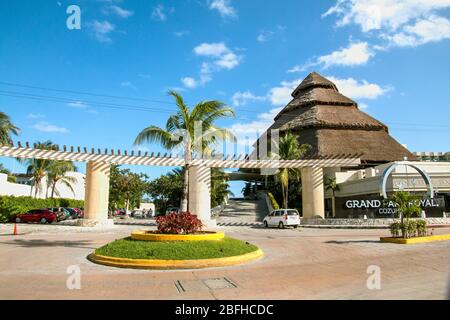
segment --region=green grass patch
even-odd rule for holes
[[[130,236],[129,238],[120,239],[110,243],[96,250],[95,253],[98,255],[120,258],[139,259],[174,260],[191,260],[221,258],[236,256],[256,251],[258,247],[236,239],[226,237],[222,240],[214,241],[167,242],[154,242],[133,240]]]

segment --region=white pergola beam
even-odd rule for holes
[[[184,166],[186,161],[182,158],[174,157],[162,157],[153,153],[149,157],[147,154],[143,155],[121,155],[120,150],[115,154],[104,154],[92,152],[77,152],[53,150],[45,150],[23,147],[2,146],[0,149],[0,156],[19,158],[29,158],[53,160],[83,162],[100,162],[121,165],[163,166]],[[242,158],[240,155],[236,160],[220,159],[195,159],[190,162],[190,165],[207,167],[212,168],[253,168],[257,169],[268,168],[295,168],[316,167],[320,168],[329,167],[349,167],[361,165],[360,157],[348,155],[350,156],[336,156],[335,158],[294,160],[257,160]]]

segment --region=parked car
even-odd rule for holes
[[[128,218],[127,217],[127,213],[125,209],[115,209],[112,214],[114,218],[115,217],[122,219]]]
[[[70,219],[78,219],[79,217],[79,211],[75,210],[75,208],[63,208],[68,211],[70,215]]]
[[[78,214],[78,218],[80,219],[84,218],[84,208],[73,208],[77,213]]]
[[[134,210],[130,213],[130,217],[134,218],[141,219],[145,218],[145,212],[142,210]]]
[[[72,218],[70,213],[67,209],[60,207],[54,207],[52,208],[48,208],[48,210],[56,214],[57,216],[57,220],[58,222],[61,221]]]
[[[34,209],[36,210],[31,210],[26,213],[22,214],[18,214],[14,216],[13,220],[17,223],[26,222],[30,222],[51,223],[57,221],[57,217],[56,213],[54,213],[47,209]]]
[[[284,228],[288,226],[292,226],[296,229],[300,224],[300,215],[296,209],[281,209],[279,210],[274,210],[267,216],[263,219],[263,223],[266,228],[271,227],[275,227]]]
[[[181,210],[177,207],[168,207],[166,210],[166,215],[174,213],[178,214],[180,211]]]

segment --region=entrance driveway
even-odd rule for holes
[[[448,299],[449,281],[450,241],[406,246],[378,243],[378,237],[387,235],[387,230],[271,229],[260,229],[256,227],[227,227],[222,229],[230,236],[251,242],[261,247],[266,255],[262,260],[244,266],[207,270],[169,271],[152,271],[119,269],[92,264],[86,259],[87,255],[97,248],[115,239],[127,236],[136,226],[118,226],[113,230],[98,232],[81,232],[73,227],[47,226],[19,226],[19,232],[39,230],[25,235],[11,236],[12,225],[2,225],[0,229],[0,299],[202,299]],[[70,290],[66,288],[67,268],[72,265],[78,265],[81,271],[81,290]],[[368,290],[366,283],[368,277],[367,268],[371,265],[379,266],[381,271],[381,290]],[[438,229],[435,233],[450,233],[450,229]]]

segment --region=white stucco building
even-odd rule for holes
[[[29,175],[21,174],[15,175],[18,182],[12,183],[7,181],[7,174],[0,174],[0,195],[17,196],[34,196],[34,180]],[[59,194],[55,194],[55,198],[65,198],[79,200],[84,200],[85,196],[85,175],[77,172],[70,172],[66,174],[76,179],[72,184],[73,192],[69,187],[58,181],[56,188]],[[41,183],[42,185],[42,190],[36,197],[44,199],[51,196],[51,187],[47,188],[47,178],[45,177]]]

